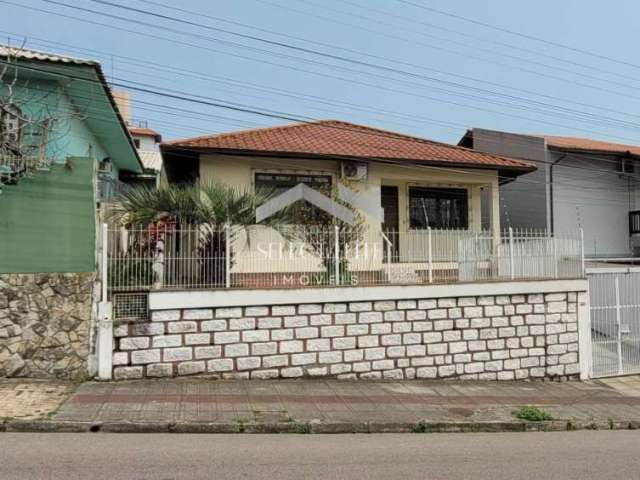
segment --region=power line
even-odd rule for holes
[[[604,69],[565,59],[541,52],[512,45],[502,42],[490,41],[465,33],[456,32],[467,37],[501,46],[506,46],[512,49],[520,50],[540,56],[550,58],[556,61],[614,76],[637,82],[640,82],[639,78],[621,74]],[[628,86],[627,84],[587,74],[577,72],[561,67],[541,62],[528,58],[511,54],[502,53],[501,56],[505,56],[522,62],[570,73],[580,76],[600,81],[606,81],[621,86],[629,88],[638,88]],[[361,15],[356,15],[350,12],[333,8],[325,5],[321,5],[311,0],[296,0],[299,2],[312,5],[350,16],[356,16],[364,18],[371,18]],[[435,38],[439,40],[465,46],[469,45],[463,42],[435,36],[431,34],[426,34],[422,33],[423,36]],[[380,10],[372,9],[347,0],[343,0],[343,2],[357,7],[363,9],[376,11],[380,12]],[[497,53],[493,50],[479,47],[475,44],[474,49],[495,55]],[[382,11],[386,16],[389,15],[396,18],[401,18],[406,20],[408,18],[389,12]],[[437,27],[433,24],[411,19],[412,22],[416,22],[424,26]],[[443,29],[445,30],[452,31],[451,29]]]
[[[460,174],[473,175],[478,176],[478,173],[474,173],[458,169],[463,167],[454,168],[442,166],[431,166],[414,164],[408,165],[400,161],[390,159],[381,157],[375,157],[371,156],[366,158],[374,162],[390,164],[404,168],[414,169],[418,168],[439,171],[439,172],[448,171]],[[382,131],[374,132],[364,132],[357,130],[358,132],[376,136],[391,136],[397,139],[397,134]],[[353,130],[352,128],[343,126],[327,125],[323,125],[324,128],[343,130]],[[81,78],[60,74],[62,76],[87,82],[100,83],[100,82],[89,80],[83,77]],[[200,152],[200,149],[177,147],[181,150],[187,152]],[[492,174],[486,174],[487,178],[491,179],[496,178],[510,178]],[[410,137],[402,137],[409,141],[425,142],[424,140]],[[524,180],[520,180],[525,183],[532,183],[541,184],[547,182],[535,182]],[[19,67],[34,70],[38,68],[31,67]],[[592,188],[591,190],[604,190]],[[425,141],[429,144],[434,142]],[[572,185],[579,188],[582,186]],[[361,157],[355,157],[353,158],[361,159]],[[335,157],[327,156],[332,159]],[[301,122],[305,124],[310,122]],[[571,187],[571,184],[565,184]],[[451,147],[452,148],[461,148],[459,147]],[[472,169],[474,167],[466,167]],[[560,182],[555,183],[560,185]],[[157,94],[164,95],[162,93]],[[299,166],[299,164],[294,165]]]
[[[338,60],[359,65],[405,75],[442,83],[451,86],[461,88],[466,88],[482,92],[506,97],[512,99],[521,99],[523,98],[504,94],[503,93],[474,87],[459,83],[446,81],[432,77],[425,77],[417,74],[363,61],[356,59],[328,53],[306,48],[283,42],[275,41],[252,35],[248,35],[204,24],[141,9],[128,6],[105,0],[89,0],[95,3],[106,5],[130,11],[188,25],[224,33],[259,42],[266,43],[270,45],[291,49],[305,53],[321,56],[335,60]],[[168,9],[196,14],[197,12],[190,11],[173,7],[164,6]],[[544,106],[558,108],[554,105],[550,105],[542,102],[538,102],[527,100]],[[42,0],[47,2],[68,6],[70,5],[52,0]],[[403,62],[414,67],[421,67],[414,64]],[[145,2],[157,5],[163,5],[156,2]],[[362,52],[355,52],[362,55],[370,55]],[[376,55],[375,58],[380,58],[390,60]],[[618,121],[616,119],[606,118],[610,120]],[[585,112],[577,112],[583,114]]]
[[[198,12],[151,0],[138,0],[139,2],[197,16],[199,18],[205,18],[273,35],[352,53],[421,69],[472,81],[510,89],[557,100],[567,101],[560,97],[549,96],[536,92],[478,78],[457,74],[452,72],[407,62],[392,58],[376,55],[346,47],[301,37],[289,34],[266,29],[247,24],[210,15],[200,11]],[[367,10],[376,11],[409,21],[416,20],[376,9],[368,5]],[[587,68],[596,68],[569,61],[558,57],[551,58]],[[501,42],[492,42],[506,47],[520,49],[518,47]],[[520,48],[524,51],[544,56],[544,53]],[[348,13],[322,5],[322,8],[342,13]],[[423,24],[448,31],[452,30],[417,21]],[[477,40],[482,38],[459,32],[458,33]],[[612,75],[618,75],[617,73],[601,69],[596,69]],[[629,79],[640,82],[640,78],[621,76]],[[353,2],[343,0],[343,2],[365,8]],[[630,113],[617,112],[625,115],[638,116]],[[604,107],[590,106],[593,108],[601,108],[605,110],[611,110]],[[306,3],[317,4],[306,0],[298,0]],[[525,61],[529,59],[518,57]],[[359,15],[360,18],[368,18]]]
[[[144,60],[130,57],[116,55],[117,58],[132,60],[134,65],[143,64],[153,65],[153,70],[169,71],[184,76],[189,76],[188,73],[195,75],[195,78],[226,83],[239,84],[245,88],[256,89],[260,91],[268,90],[277,94],[304,100],[309,101],[326,103],[332,105],[344,106],[371,112],[382,115],[394,115],[411,120],[415,119],[420,122],[429,122],[453,129],[456,126],[467,129],[472,128],[464,124],[440,121],[435,119],[418,115],[408,114],[386,110],[374,109],[350,102],[338,101],[315,95],[309,95],[296,93],[289,90],[277,89],[267,87],[256,84],[190,70],[172,68]],[[69,45],[45,40],[46,44],[61,45],[69,47]],[[83,48],[78,51],[85,51],[106,54],[96,50]],[[604,162],[618,163],[614,160],[609,160],[605,158],[598,159]],[[525,145],[525,143],[512,139],[512,143]],[[592,160],[593,156],[581,156],[584,158]],[[579,155],[573,154],[573,156],[582,157]],[[159,78],[155,73],[154,78]],[[406,124],[398,123],[398,124],[407,126]]]
[[[307,53],[319,55],[329,58],[389,72],[435,82],[447,84],[456,88],[464,88],[500,96],[513,100],[523,100],[544,107],[555,109],[565,110],[571,115],[565,115],[557,112],[555,115],[588,123],[599,123],[590,121],[590,117],[597,117],[591,114],[532,100],[466,85],[447,81],[370,63],[295,46],[281,42],[277,42],[213,27],[198,23],[175,18],[102,0],[89,0],[97,3],[111,5],[138,13],[142,12],[152,16],[192,25],[241,36],[275,45],[282,46]],[[129,22],[135,22],[156,28],[165,28],[152,24],[67,4],[54,0],[42,0],[46,2],[110,17]],[[485,98],[444,89],[438,89],[445,93],[505,106],[509,108],[523,109],[515,104],[496,101]],[[606,120],[618,123],[618,127],[635,129],[640,127],[629,122],[615,119],[608,117],[602,117]],[[554,115],[544,110],[528,108],[530,110],[545,115]],[[468,108],[480,108],[454,102],[447,102]],[[493,110],[488,110],[494,113],[511,116],[515,115]],[[448,103],[444,100],[432,97],[426,97],[431,100]],[[392,80],[392,78],[378,75],[378,77],[387,80]],[[347,69],[345,70],[358,73],[365,73],[357,70]],[[190,34],[201,38],[212,39],[200,35]],[[245,45],[233,44],[242,48],[249,48]],[[527,117],[515,116],[517,118],[531,119]],[[595,132],[582,129],[582,130],[591,133]],[[289,57],[298,60],[302,60],[296,57]],[[267,51],[266,53],[272,54],[275,52]],[[213,41],[220,41],[218,38]],[[553,126],[563,126],[558,124]],[[335,68],[332,64],[330,67]]]
[[[549,54],[545,52],[528,48],[497,40],[485,38],[465,32],[446,27],[412,17],[403,16],[391,11],[378,9],[375,8],[370,5],[364,6],[354,1],[346,0],[341,0],[345,3],[369,11],[373,11],[385,16],[389,16],[403,21],[420,25],[465,37],[475,41],[480,41],[486,43],[543,57],[549,58],[556,61],[588,69],[634,81],[640,81],[638,77],[633,77],[590,65],[585,64],[557,56]],[[524,62],[529,62],[530,60],[524,57],[515,57]],[[314,3],[309,0],[297,0],[306,3]],[[454,40],[444,39],[442,40],[454,42]],[[147,0],[138,0],[145,2]],[[486,48],[482,51],[488,51]]]
[[[575,52],[627,66],[640,69],[640,65],[617,59],[611,57],[575,47],[520,32],[515,31],[498,26],[445,11],[407,0],[396,0],[399,2],[413,6],[422,9],[470,23],[506,33],[523,38],[540,42],[549,45],[569,50]]]
[[[304,123],[309,123],[317,120],[310,117],[295,116],[298,114],[287,114],[283,117],[282,112],[270,111],[259,111],[254,109],[250,106],[239,104],[224,105],[220,103],[215,103],[186,97],[183,95],[189,95],[179,91],[180,95],[172,93],[161,92],[131,85],[118,83],[116,85],[131,89],[181,100],[201,103],[220,108],[228,108],[245,113],[250,113],[260,115],[266,117],[282,119]],[[378,132],[374,135],[379,136],[389,135],[395,138],[393,133]],[[34,67],[23,67],[20,68],[39,70]],[[83,78],[75,78],[84,81],[90,81]],[[329,128],[340,128],[344,129],[346,127],[332,127]],[[207,99],[208,97],[198,96],[198,97]],[[414,139],[417,141],[425,141],[421,139]],[[215,98],[216,102],[222,101]],[[455,149],[460,147],[451,147]],[[510,177],[501,177],[505,179]],[[147,86],[149,84],[141,84]],[[134,82],[139,84],[141,82]]]
[[[625,93],[590,84],[575,81],[561,76],[553,75],[539,71],[511,65],[502,62],[452,50],[392,34],[386,31],[377,30],[346,22],[332,17],[328,17],[281,5],[268,0],[253,0],[258,2],[304,15],[322,19],[329,22],[360,29],[379,35],[412,44],[416,44],[454,55],[491,63],[502,67],[519,70],[526,73],[591,89],[622,97],[629,97]],[[534,63],[538,66],[557,70],[574,75],[579,75],[605,82],[612,83],[610,80],[577,73],[571,70],[538,62],[525,58],[507,54],[501,54],[501,58],[506,57],[530,63]],[[390,23],[372,19],[369,17],[339,10],[323,5],[323,9],[363,18],[384,25],[395,26]],[[420,35],[438,40],[465,46],[464,42],[447,39],[420,31],[412,30]],[[474,46],[474,50],[482,50],[494,54],[495,52]],[[625,84],[620,85],[631,88]],[[638,98],[634,96],[630,98]]]
[[[338,77],[334,75],[329,75],[318,72],[311,71],[267,61],[253,58],[212,49],[184,42],[174,40],[170,40],[165,37],[160,37],[146,33],[142,33],[138,31],[134,31],[100,23],[91,21],[86,19],[79,19],[79,18],[40,9],[36,9],[29,7],[24,7],[27,8],[62,16],[89,23],[96,24],[110,28],[114,28],[136,34],[147,36],[177,43],[220,53],[254,61],[258,61],[273,65],[322,76],[330,78],[335,78],[344,81],[349,81],[354,82],[353,80],[344,79],[343,77]],[[463,104],[456,102],[447,101],[437,98],[422,95],[421,97],[429,100],[447,103],[468,108],[483,110],[502,115],[536,121],[566,128],[567,126],[546,121],[538,120],[525,117],[492,110],[484,109],[480,107]],[[355,82],[361,84],[372,87],[386,89],[383,87],[363,82]],[[22,7],[24,6],[10,2],[2,1],[1,3],[6,3]],[[397,92],[410,95],[412,94],[409,92],[394,90]],[[626,138],[613,135],[609,135],[600,133],[602,135],[620,138]],[[590,133],[597,133],[590,130],[578,129]],[[133,21],[131,20],[115,16],[118,18],[128,21]],[[155,25],[145,24],[158,28],[163,28]],[[382,77],[387,79],[390,77]],[[363,72],[355,71],[359,73]],[[354,71],[349,69],[347,70]]]

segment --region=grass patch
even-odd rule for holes
[[[552,415],[545,411],[536,407],[530,406],[525,406],[512,413],[518,418],[522,420],[529,421],[546,421],[553,420]]]
[[[311,424],[307,423],[299,423],[295,424],[294,429],[295,433],[300,434],[310,434],[312,433],[312,429]]]

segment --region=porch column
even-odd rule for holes
[[[479,185],[471,187],[471,202],[470,211],[471,209],[470,228],[472,230],[478,232],[482,230],[482,187]]]
[[[501,227],[500,222],[500,213],[499,190],[499,184],[498,179],[494,179],[489,187],[490,191],[491,219],[491,229],[494,240],[494,248],[497,248],[497,246],[500,242]]]

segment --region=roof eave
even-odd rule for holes
[[[200,154],[219,154],[243,156],[280,157],[303,159],[316,159],[334,161],[350,160],[355,161],[368,161],[389,163],[394,162],[402,162],[406,164],[427,165],[443,168],[458,168],[475,169],[496,170],[515,173],[519,175],[529,173],[538,169],[532,165],[514,166],[495,164],[487,164],[430,159],[403,158],[393,157],[362,157],[333,154],[317,154],[301,152],[292,152],[239,149],[232,149],[196,146],[177,145],[170,143],[160,144],[161,152],[172,152],[187,151]]]
[[[129,170],[137,173],[142,173],[144,169],[144,166],[136,148],[132,137],[129,132],[126,123],[121,115],[115,100],[108,85],[106,78],[99,63],[96,62],[93,66],[95,70],[104,92],[111,105],[120,125],[121,129],[127,140],[137,164],[137,168],[134,170]]]
[[[624,156],[633,158],[640,159],[640,154],[636,154],[630,151],[617,151],[597,149],[591,149],[571,147],[559,146],[547,144],[549,150],[557,151],[566,153],[587,154],[599,155],[614,156]]]

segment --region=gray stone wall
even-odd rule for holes
[[[580,292],[562,293],[363,302],[237,307],[233,308],[197,309],[153,311],[149,323],[123,324],[115,327],[114,379],[122,379],[207,374],[222,378],[283,378],[309,376],[334,376],[340,378],[433,378],[456,377],[466,379],[507,380],[552,377],[566,378],[579,375],[577,303]]]
[[[95,273],[66,273],[62,274],[0,274],[0,377],[31,377],[77,379],[87,376],[87,360],[89,353],[89,328],[92,311]]]

